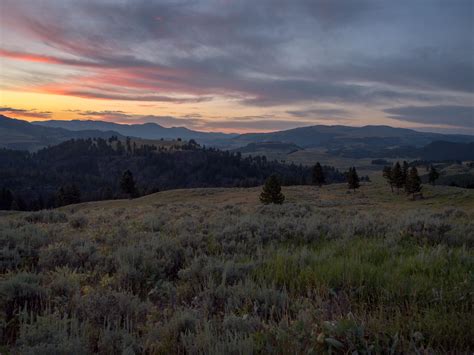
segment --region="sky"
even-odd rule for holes
[[[408,0],[392,1],[370,0],[162,0],[0,0],[0,114],[30,121],[56,119],[102,120],[128,124],[153,122],[166,126],[184,126],[194,130],[232,132],[272,131],[319,124],[360,126],[367,125],[388,125],[428,131],[474,134],[474,0]]]

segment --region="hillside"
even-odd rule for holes
[[[437,141],[429,144],[419,150],[419,155],[422,159],[427,160],[439,161],[448,160],[474,160],[474,142],[470,143],[458,143],[442,141]]]
[[[135,183],[134,194],[141,195],[167,189],[201,187],[218,187],[255,186],[263,183],[266,178],[272,174],[278,174],[284,185],[305,184],[311,182],[311,169],[307,167],[285,164],[257,156],[251,157],[242,157],[240,153],[233,153],[212,148],[204,148],[192,142],[109,138],[108,140],[97,138],[71,140],[31,153],[12,150],[0,149],[0,189],[7,189],[15,198],[0,196],[0,207],[5,199],[6,209],[33,210],[60,206],[64,204],[123,197],[120,181],[125,171],[131,171]],[[333,168],[324,166],[328,183],[345,181],[344,175]],[[63,201],[61,190],[73,191],[74,198]]]
[[[117,133],[109,130],[96,130],[90,129],[75,132],[60,128],[45,127],[34,125],[28,122],[7,117],[8,116],[0,115],[0,148],[34,151],[49,145],[54,145],[73,138],[83,138],[96,137],[107,138],[113,136],[121,136]]]
[[[330,150],[332,155],[343,155],[349,157],[378,157],[384,154],[393,154],[398,152],[395,148],[407,151],[420,148],[436,141],[442,141],[454,143],[469,143],[474,142],[474,136],[430,133],[386,126],[366,126],[362,127],[340,126],[326,126],[322,125],[305,127],[267,133],[228,134],[212,132],[204,132],[191,130],[184,127],[175,127],[167,128],[154,123],[136,124],[119,124],[111,122],[87,120],[54,120],[29,123],[25,121],[9,119],[1,115],[0,126],[0,138],[4,138],[2,146],[15,149],[23,149],[34,150],[49,144],[54,144],[71,138],[108,137],[112,135],[134,137],[153,140],[162,139],[168,140],[173,139],[194,140],[203,145],[249,152],[254,148],[258,150],[274,150],[275,146],[264,147],[270,143],[277,144],[288,144],[297,146],[292,151],[302,148],[324,148]]]
[[[243,144],[251,142],[266,142],[271,141],[290,142],[305,148],[308,147],[324,147],[332,149],[346,147],[355,147],[378,149],[394,146],[413,146],[420,147],[430,143],[436,140],[442,140],[454,142],[474,142],[474,136],[454,135],[420,132],[408,129],[390,127],[388,126],[367,126],[361,127],[339,126],[330,126],[319,125],[315,126],[303,127],[288,130],[268,133],[253,133],[243,134],[233,139],[236,142]]]
[[[288,201],[281,206],[263,206],[258,201],[259,188],[197,189],[165,191],[137,199],[86,203],[49,211],[16,213],[0,216],[1,267],[3,275],[0,281],[0,324],[3,343],[13,352],[26,353],[56,352],[80,354],[87,352],[112,353],[350,353],[417,353],[469,353],[473,348],[471,275],[474,256],[474,191],[444,187],[425,187],[425,200],[415,201],[388,192],[388,186],[370,183],[355,193],[348,193],[345,184],[319,188],[295,186],[282,188]]]
[[[302,148],[292,143],[274,142],[261,142],[257,143],[250,143],[245,146],[232,150],[238,152],[245,154],[262,154],[275,153],[290,154],[295,151],[302,150]]]
[[[188,140],[193,139],[202,144],[218,146],[224,140],[234,137],[236,135],[210,132],[204,132],[191,130],[184,127],[173,127],[167,128],[155,123],[133,124],[120,124],[111,122],[88,120],[73,120],[69,121],[61,120],[50,120],[48,121],[42,121],[32,122],[36,125],[44,127],[57,127],[74,131],[92,130],[109,131],[111,130],[119,133],[124,136],[128,136],[149,139],[175,139],[180,138],[184,140]]]

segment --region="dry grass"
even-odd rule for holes
[[[250,353],[395,352],[468,352],[473,350],[472,318],[474,223],[474,191],[444,187],[425,187],[425,200],[413,201],[403,195],[391,194],[385,184],[375,181],[350,194],[344,184],[317,187],[303,186],[284,187],[285,205],[262,206],[257,199],[261,188],[237,189],[197,189],[165,191],[137,199],[85,203],[49,211],[5,214],[0,216],[0,239],[1,261],[0,300],[3,352],[38,353]]]

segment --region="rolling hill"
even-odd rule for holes
[[[283,187],[286,204],[263,206],[258,199],[261,188],[195,189],[164,191],[141,198],[87,203],[36,212],[17,212],[0,215],[0,240],[2,244],[2,277],[0,281],[0,327],[3,342],[12,354],[86,354],[198,354],[281,353],[285,354],[422,353],[472,353],[472,283],[474,191],[426,185],[424,200],[412,201],[403,195],[392,194],[385,183],[364,184],[357,193],[347,193],[346,183],[317,188],[310,186]]]
[[[229,138],[237,136],[236,134],[228,134],[216,132],[206,132],[196,131],[183,127],[173,127],[167,128],[155,123],[133,124],[120,124],[111,122],[88,120],[73,120],[69,121],[63,120],[51,120],[47,121],[38,121],[32,123],[38,126],[60,128],[75,131],[91,130],[108,131],[114,131],[119,133],[124,136],[136,137],[148,139],[175,139],[180,138],[187,140],[194,139],[200,144],[218,146],[225,143]]]
[[[79,131],[72,131],[61,128],[34,125],[26,121],[14,119],[0,114],[0,148],[4,148],[20,150],[26,150],[33,151],[49,145],[54,145],[73,138],[85,138],[94,137],[107,138],[114,135],[120,137],[119,133],[109,130],[101,130],[87,129]]]
[[[419,132],[414,130],[387,126],[373,126],[355,127],[338,125],[334,126],[317,125],[315,126],[303,127],[282,131],[267,133],[253,133],[243,134],[237,137],[233,138],[233,141],[244,145],[249,143],[262,142],[273,142],[277,141],[295,144],[304,148],[313,147],[338,148],[347,147],[358,147],[383,148],[408,145],[419,147],[424,146],[434,141],[442,140],[452,142],[474,142],[474,136],[460,135],[452,135],[433,133]]]

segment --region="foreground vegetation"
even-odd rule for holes
[[[68,206],[56,210],[33,212],[5,212],[0,218],[1,277],[0,286],[1,337],[5,352],[32,354],[78,354],[95,352],[103,354],[164,353],[318,353],[322,352],[359,353],[469,352],[474,349],[472,320],[474,223],[474,191],[426,185],[423,200],[412,201],[405,196],[387,193],[388,187],[381,181],[362,185],[357,192],[348,192],[346,183],[319,187],[304,186],[282,187],[286,198],[283,205],[262,205],[259,201],[260,188],[238,189],[199,189],[166,191],[133,200],[117,200]]]

